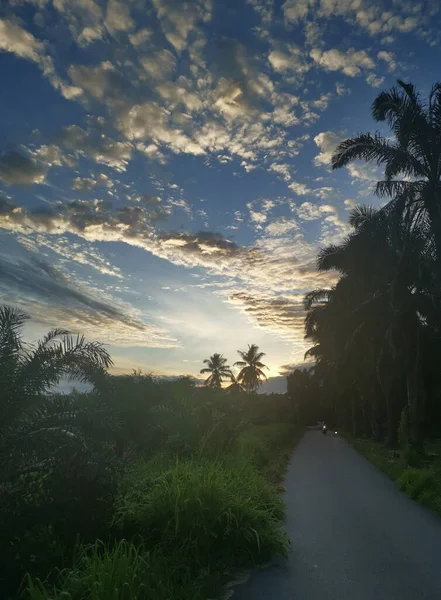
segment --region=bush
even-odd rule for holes
[[[178,573],[160,553],[144,553],[142,548],[123,540],[114,549],[98,542],[91,546],[79,546],[73,568],[59,571],[54,585],[35,580],[28,576],[23,591],[23,600],[171,600],[187,600],[191,598],[195,600],[202,600],[200,581],[190,579],[184,564]]]
[[[122,535],[131,537],[140,534],[148,548],[156,548],[165,554],[180,551],[179,564],[185,564],[194,575],[211,565],[218,571],[227,571],[232,568],[250,566],[264,562],[276,554],[285,554],[287,550],[287,539],[280,526],[284,511],[283,503],[275,490],[253,466],[242,461],[221,462],[198,458],[183,460],[166,457],[157,457],[147,462],[142,461],[133,465],[121,491],[115,526]]]
[[[411,498],[432,508],[436,509],[436,504],[440,502],[441,498],[441,480],[432,469],[426,468],[407,468],[397,480],[398,488],[408,494]]]

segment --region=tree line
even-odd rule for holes
[[[441,375],[438,358],[441,344],[441,85],[437,82],[424,100],[412,84],[399,81],[392,89],[379,93],[372,105],[372,118],[390,127],[390,135],[365,133],[341,142],[332,157],[332,169],[341,168],[358,159],[384,167],[384,178],[376,183],[375,192],[381,207],[357,206],[350,212],[349,220],[352,230],[342,243],[322,248],[316,260],[320,272],[338,272],[338,283],[327,289],[315,289],[305,296],[305,337],[313,344],[304,357],[314,360],[313,369],[294,372],[288,379],[288,393],[299,400],[299,410],[306,420],[323,417],[349,429],[356,435],[364,434],[397,446],[399,431],[411,447],[421,448],[426,435],[434,434],[441,417]]]

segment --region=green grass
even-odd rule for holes
[[[150,461],[137,463],[132,467],[120,496],[116,523],[125,536],[139,535],[150,545],[167,551],[180,548],[184,562],[188,560],[198,568],[213,565],[223,569],[253,565],[268,560],[273,554],[286,554],[287,540],[280,527],[284,512],[284,506],[275,488],[249,463],[232,459],[225,461],[210,461],[203,457],[184,460],[165,457],[156,457]]]
[[[370,440],[350,439],[351,444],[363,455],[396,482],[398,488],[414,500],[432,510],[441,516],[441,455],[439,451],[441,447],[440,442],[431,442],[426,445],[426,453],[416,460],[414,453],[405,450],[401,452],[390,450],[382,444]]]
[[[191,458],[157,455],[148,460],[139,460],[131,465],[120,487],[111,534],[118,541],[114,547],[98,542],[91,546],[79,546],[73,567],[50,574],[50,583],[27,576],[22,597],[28,600],[200,600],[218,597],[224,585],[236,571],[264,564],[277,555],[286,555],[290,543],[282,528],[284,505],[275,484],[281,481],[288,459],[301,434],[300,430],[283,423],[253,426],[239,436],[231,452],[221,460],[214,460],[201,454]]]
[[[236,441],[233,451],[236,455],[251,461],[258,469],[262,471],[266,478],[273,483],[280,483],[283,477],[289,459],[293,450],[303,434],[303,429],[286,423],[274,423],[266,425],[257,425],[252,427],[241,434]]]
[[[174,568],[167,559],[158,552],[145,553],[142,548],[123,540],[114,549],[98,542],[91,546],[79,546],[73,568],[59,571],[54,584],[50,585],[39,580],[34,581],[28,576],[23,589],[22,600],[187,600],[191,598],[197,600],[204,600],[201,581],[188,575],[184,564],[180,569]]]

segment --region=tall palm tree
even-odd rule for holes
[[[211,373],[204,383],[208,386],[221,389],[223,380],[232,378],[232,374],[230,366],[227,364],[227,360],[221,353],[215,353],[208,359],[206,359],[202,362],[208,366],[202,369],[200,372],[202,374]]]
[[[427,213],[435,243],[438,269],[438,283],[441,276],[441,92],[441,83],[436,83],[432,88],[427,101],[423,101],[413,85],[399,80],[398,85],[380,93],[372,104],[372,116],[376,122],[386,122],[392,130],[393,138],[386,138],[378,134],[361,134],[340,143],[332,159],[332,165],[334,169],[345,166],[355,160],[364,160],[385,167],[384,179],[376,184],[376,194],[381,197],[390,197],[393,204],[407,205],[416,203],[418,209]]]
[[[350,222],[356,230],[339,246],[332,246],[321,251],[318,258],[319,270],[338,270],[342,277],[332,290],[315,290],[305,296],[305,308],[308,312],[305,323],[306,337],[314,341],[316,345],[307,353],[320,361],[332,366],[333,371],[338,373],[339,387],[350,386],[353,418],[357,412],[354,395],[363,400],[362,410],[378,414],[378,388],[382,389],[388,416],[388,432],[391,443],[396,433],[397,412],[389,397],[395,380],[405,378],[407,385],[407,409],[409,417],[409,441],[417,444],[420,438],[420,428],[424,414],[424,386],[422,380],[422,360],[421,341],[427,330],[437,325],[436,310],[440,303],[431,291],[433,287],[434,254],[428,231],[429,225],[413,207],[402,212],[389,213],[358,207],[350,214]]]
[[[253,344],[248,346],[248,351],[242,351],[238,350],[238,354],[241,356],[242,360],[235,362],[234,365],[241,368],[236,380],[241,384],[248,393],[255,392],[267,377],[263,370],[264,369],[268,369],[268,367],[261,362],[262,357],[266,354],[259,351],[258,345]]]

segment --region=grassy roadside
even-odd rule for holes
[[[278,489],[291,453],[303,433],[301,429],[282,423],[251,426],[238,437],[230,453],[217,460],[201,454],[186,458],[165,454],[134,462],[121,486],[113,528],[113,541],[78,547],[72,567],[59,572],[50,584],[27,578],[24,596],[27,600],[175,600],[216,598],[220,596],[224,585],[239,570],[253,568],[287,552],[289,541],[282,528],[285,508]]]
[[[424,456],[417,456],[406,450],[401,451],[391,450],[382,444],[371,440],[354,438],[350,436],[345,436],[348,442],[358,451],[394,481],[398,488],[414,500],[427,507],[441,516],[441,442],[427,442]]]

